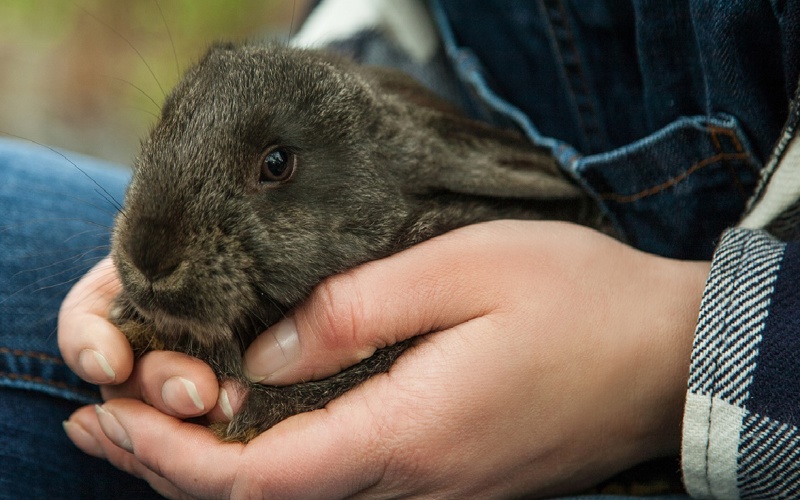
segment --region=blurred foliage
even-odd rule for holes
[[[215,40],[270,39],[286,42],[302,16],[307,2],[293,0],[1,0],[0,5],[0,132],[125,163],[134,156],[140,140],[154,120],[165,94],[175,83],[183,71]]]

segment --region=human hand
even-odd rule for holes
[[[580,490],[638,462],[679,451],[681,417],[695,320],[709,264],[673,261],[641,253],[588,229],[561,223],[503,221],[466,227],[326,281],[292,317],[299,336],[291,340],[291,322],[271,328],[245,355],[250,373],[263,375],[276,367],[274,354],[263,354],[277,335],[290,360],[269,379],[281,383],[327,375],[390,343],[429,332],[384,375],[377,376],[320,410],[288,419],[245,445],[219,443],[206,428],[176,419],[133,399],[111,399],[98,413],[82,408],[69,419],[86,433],[78,446],[150,481],[161,492],[171,497],[268,496],[287,498],[406,495],[479,496],[545,495]]]
[[[196,358],[175,352],[155,351],[148,353],[134,363],[133,352],[127,339],[108,319],[113,299],[119,293],[121,285],[110,258],[106,258],[93,267],[69,292],[61,307],[58,323],[58,340],[60,351],[68,366],[85,381],[101,385],[101,394],[105,400],[121,397],[138,398],[168,414],[182,419],[207,414],[219,420],[231,411],[216,404],[220,391],[216,377],[210,367]],[[71,437],[85,437],[83,428],[67,425]]]

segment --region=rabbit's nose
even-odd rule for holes
[[[139,271],[152,283],[168,277],[176,270],[181,263],[183,258],[180,246],[176,240],[177,236],[173,228],[155,219],[147,217],[142,217],[132,222],[123,244],[130,260]]]

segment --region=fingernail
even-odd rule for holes
[[[245,354],[244,364],[246,376],[254,383],[267,381],[268,377],[288,365],[299,357],[299,338],[294,318],[286,318],[269,329],[256,339]]]
[[[220,388],[218,398],[218,404],[226,418],[230,421],[234,418],[233,410],[230,403],[228,395],[227,390],[223,388]]]
[[[104,356],[96,350],[90,349],[83,349],[79,355],[79,364],[84,373],[87,381],[98,384],[104,384],[113,383],[116,378],[116,374]]]
[[[63,421],[62,424],[64,430],[70,440],[79,448],[86,453],[99,458],[106,458],[103,448],[95,438],[82,426],[80,424],[68,421]]]
[[[101,427],[105,435],[117,446],[133,454],[133,447],[130,438],[114,415],[109,412],[100,405],[95,405],[95,410]]]
[[[193,415],[200,411],[204,411],[205,406],[194,383],[186,378],[176,376],[167,380],[162,387],[162,399],[163,403],[176,413],[183,415]]]

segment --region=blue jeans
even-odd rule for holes
[[[83,454],[66,437],[61,424],[79,406],[101,400],[97,388],[78,379],[64,364],[57,348],[56,321],[60,304],[72,284],[90,267],[108,252],[109,232],[115,209],[109,198],[121,200],[129,175],[127,170],[113,167],[73,154],[65,154],[77,167],[60,155],[41,146],[0,139],[0,321],[0,499],[40,498],[78,499],[97,498],[160,498],[145,483],[117,470],[107,462]]]

